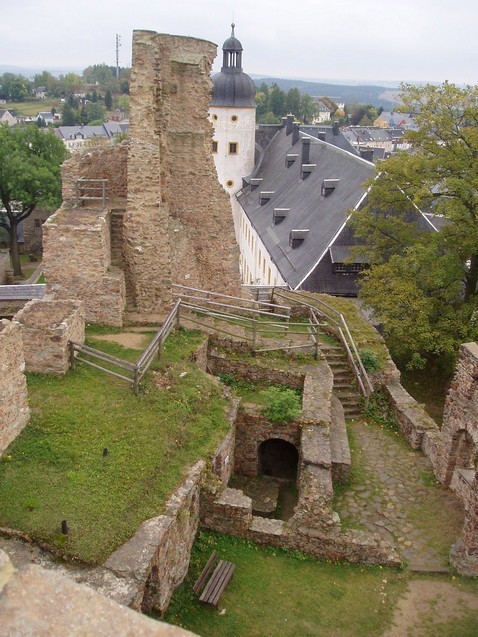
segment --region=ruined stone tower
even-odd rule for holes
[[[128,145],[94,148],[76,154],[65,164],[63,172],[63,205],[44,226],[44,269],[49,291],[59,298],[79,298],[85,301],[87,321],[122,325],[125,307],[134,321],[147,322],[165,315],[173,303],[172,283],[240,295],[239,255],[234,233],[230,199],[217,179],[211,147],[213,129],[208,117],[212,88],[210,72],[216,49],[214,44],[200,39],[160,34],[149,31],[135,31],[133,35],[133,56],[130,89],[130,141]]]

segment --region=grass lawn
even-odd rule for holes
[[[324,635],[338,637],[379,636],[391,621],[393,607],[398,597],[405,590],[406,574],[383,568],[324,562],[301,554],[256,545],[243,540],[202,531],[194,547],[189,574],[183,584],[175,593],[166,618],[168,622],[178,624],[204,637],[317,637]],[[193,584],[212,551],[216,550],[220,558],[232,561],[237,567],[233,577],[221,599],[219,610],[200,604],[192,591]]]
[[[38,112],[46,112],[51,111],[51,108],[55,107],[58,112],[61,107],[61,103],[59,99],[55,98],[54,99],[34,100],[19,102],[8,102],[5,106],[6,109],[11,111],[13,110],[19,115],[32,116],[36,116]]]
[[[30,374],[28,380],[32,419],[22,433],[10,446],[0,461],[0,525],[15,528],[62,548],[65,554],[92,563],[99,563],[134,533],[142,521],[160,513],[165,501],[180,483],[187,469],[200,458],[211,455],[227,431],[226,404],[214,380],[200,372],[190,360],[191,353],[203,338],[200,333],[181,330],[172,334],[165,345],[163,358],[157,366],[161,373],[161,382],[154,384],[152,377],[142,384],[141,394],[136,397],[125,382],[81,364],[61,378]],[[114,355],[133,360],[139,358],[141,352],[110,343],[95,341],[93,345]],[[68,536],[61,535],[61,521],[66,519],[70,532]]]

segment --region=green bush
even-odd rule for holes
[[[372,372],[381,369],[381,364],[379,359],[376,353],[371,350],[367,349],[361,349],[359,353],[361,360],[366,371]]]
[[[262,411],[263,415],[269,420],[274,423],[285,424],[289,422],[299,415],[301,408],[301,402],[299,397],[293,389],[285,388],[272,387],[262,392],[265,399],[266,404]]]

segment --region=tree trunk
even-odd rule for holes
[[[23,273],[21,268],[20,259],[19,249],[17,235],[17,230],[18,224],[15,220],[11,220],[11,225],[9,229],[10,241],[10,253],[14,275],[15,276],[22,276]]]
[[[471,257],[470,267],[465,281],[465,290],[464,299],[466,303],[471,297],[477,293],[478,275],[478,254],[476,254]]]

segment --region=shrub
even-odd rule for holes
[[[379,359],[376,353],[371,350],[367,349],[361,349],[359,353],[361,360],[366,371],[372,372],[381,369],[381,364]]]
[[[299,415],[301,408],[300,398],[293,389],[272,387],[262,392],[266,400],[266,404],[262,411],[263,415],[269,420],[274,423],[285,424],[289,422]]]

